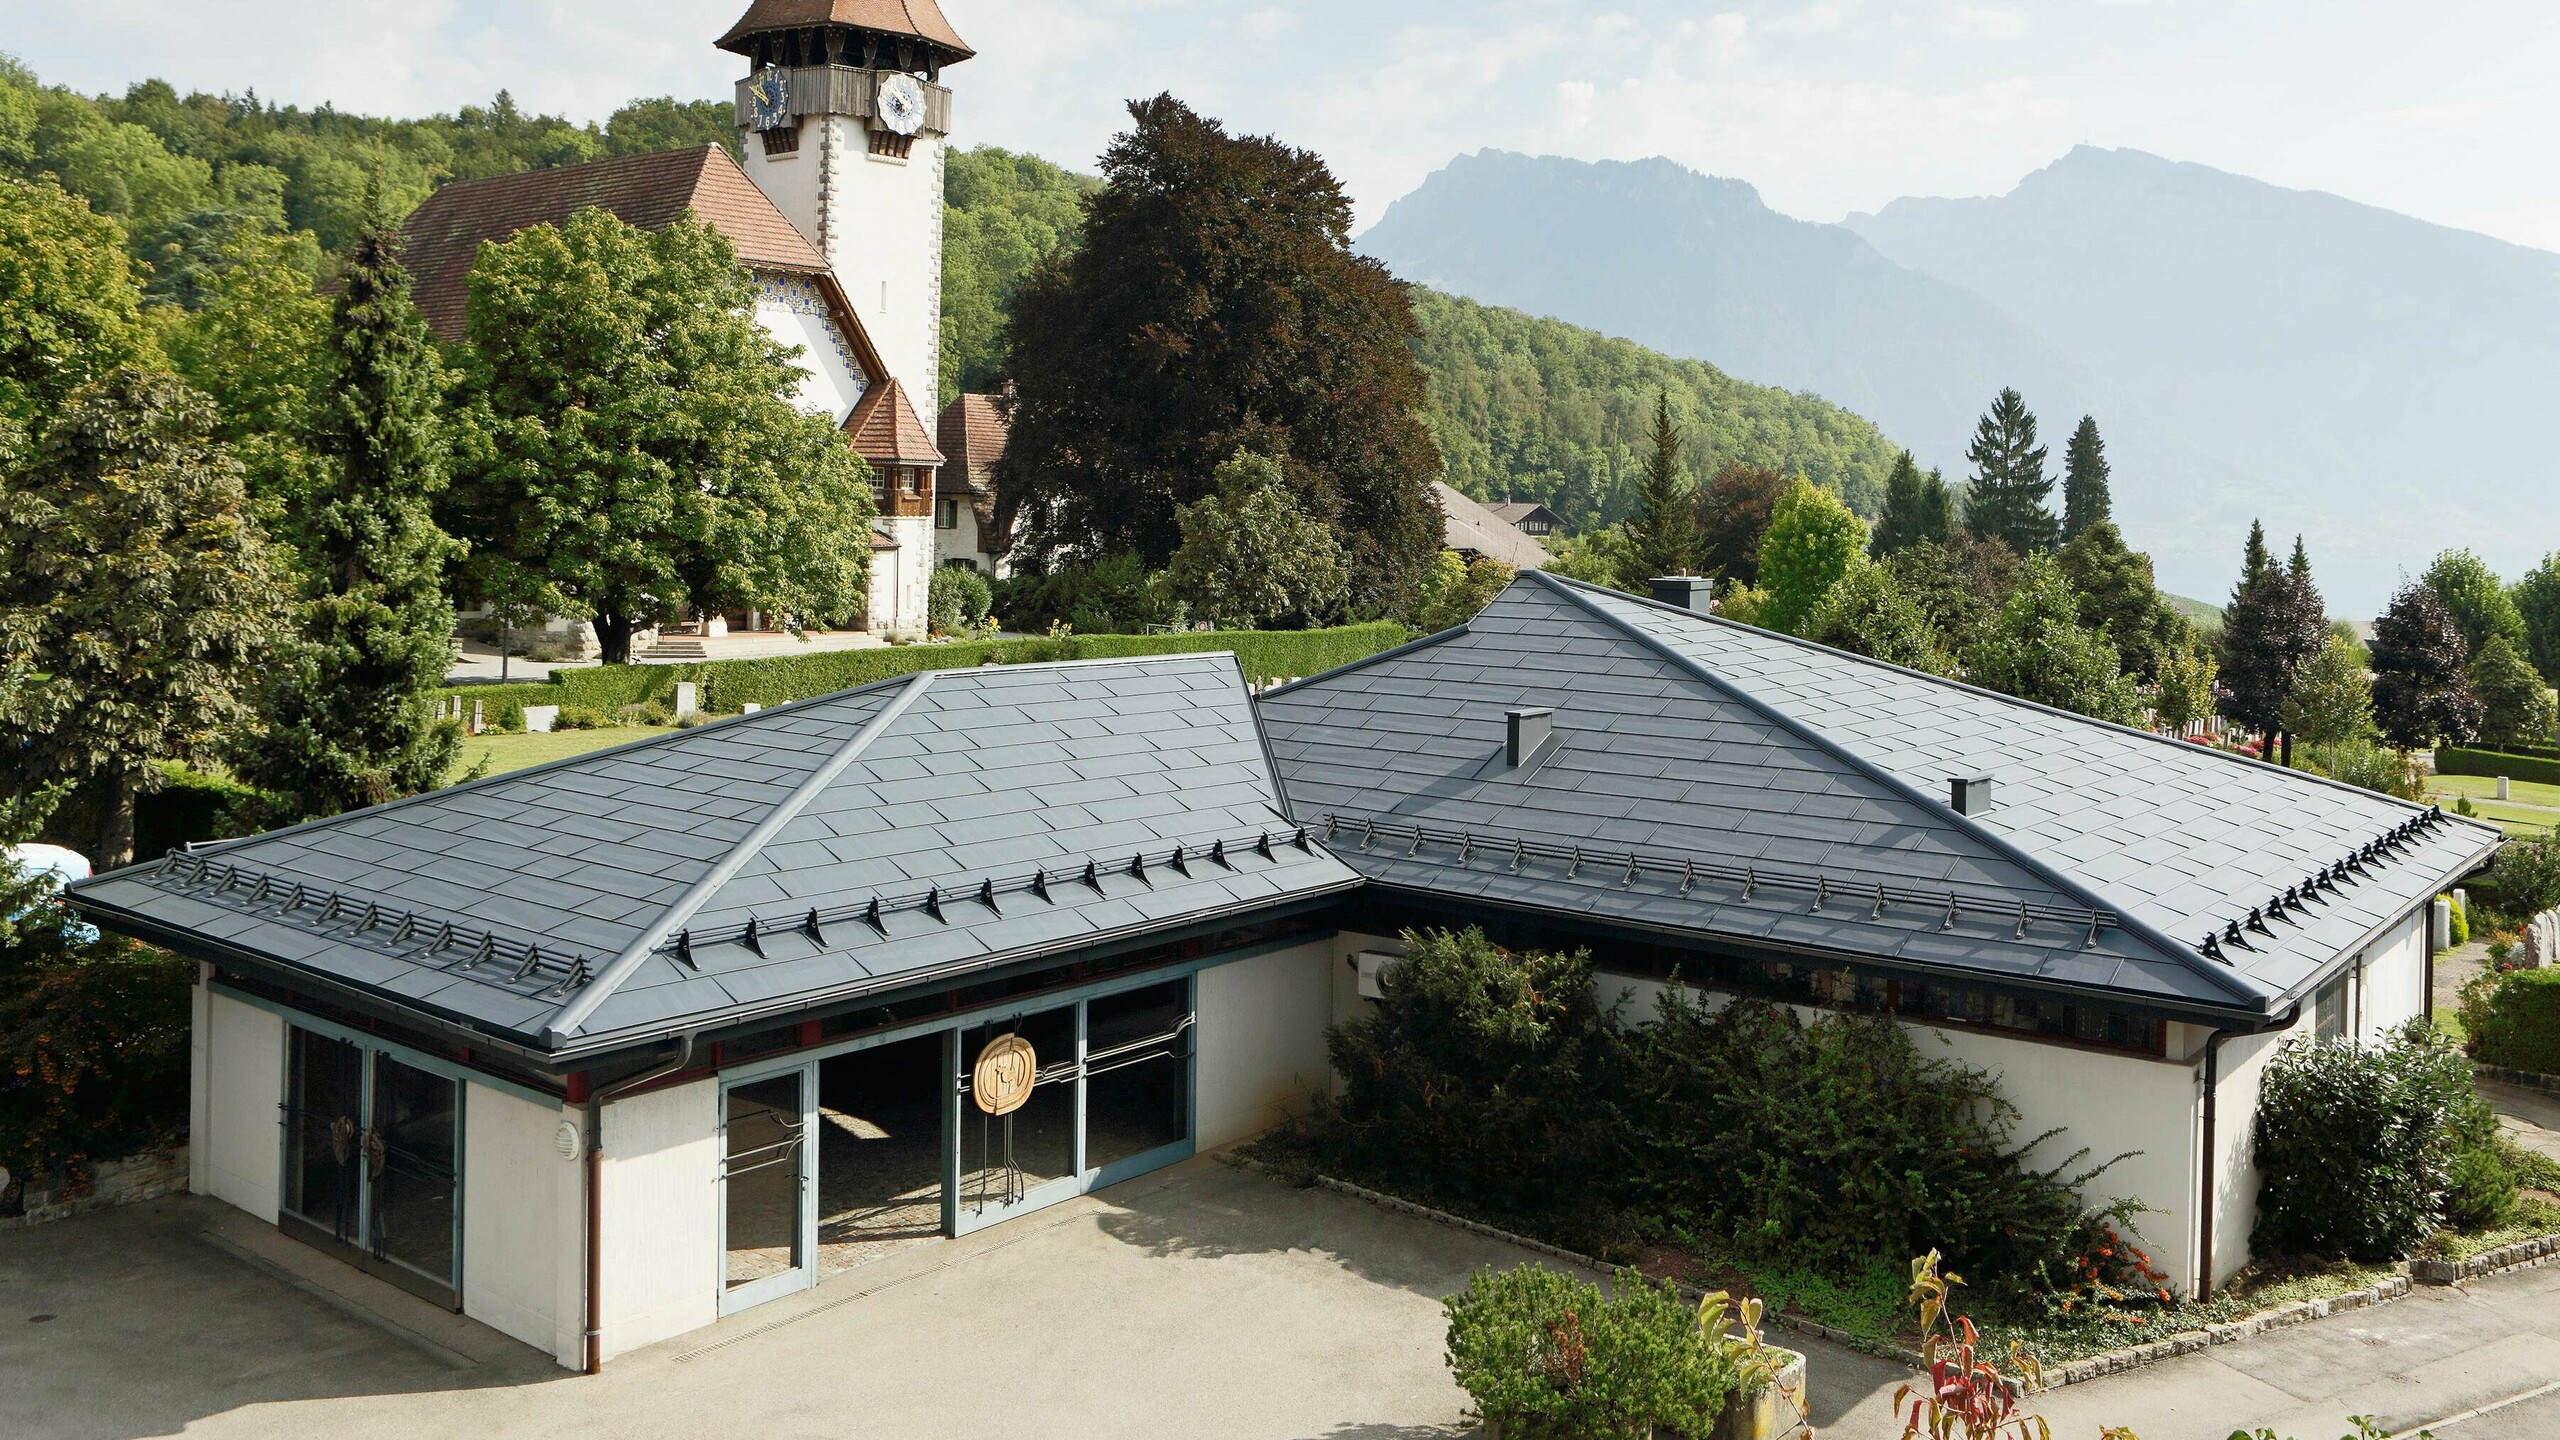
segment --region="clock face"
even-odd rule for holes
[[[790,122],[787,73],[777,66],[768,65],[751,78],[748,88],[749,128],[759,132],[779,129]]]
[[[883,76],[878,82],[875,94],[875,116],[884,128],[898,135],[912,136],[919,130],[924,120],[925,98],[921,83],[911,74],[898,73]]]

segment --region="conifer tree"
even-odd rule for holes
[[[1953,500],[1936,470],[1923,478],[1909,450],[1901,451],[1887,480],[1886,497],[1872,543],[1872,554],[1880,559],[1922,542],[1945,542],[1953,528]]]
[[[1656,577],[1692,574],[1698,561],[1700,530],[1695,501],[1678,468],[1683,436],[1671,416],[1667,392],[1658,392],[1656,411],[1650,434],[1651,450],[1641,484],[1636,512],[1624,523],[1626,579],[1637,584]]]
[[[1979,537],[2001,540],[2022,557],[2054,548],[2059,526],[2046,504],[2054,482],[2045,469],[2048,451],[2037,443],[2037,420],[2015,388],[2004,388],[1981,419],[1966,455],[1975,468],[1965,512],[1965,526]]]
[[[2284,709],[2298,675],[2326,646],[2330,635],[2321,598],[2310,577],[2307,555],[2298,539],[2293,564],[2279,567],[2266,547],[2263,526],[2253,522],[2244,560],[2244,573],[2226,610],[2222,681],[2230,693],[2221,705],[2225,716],[2265,736],[2271,749],[2284,728]]]
[[[357,239],[331,311],[319,384],[304,440],[317,474],[303,523],[306,579],[296,639],[283,647],[259,699],[264,726],[240,747],[238,769],[304,816],[335,814],[442,784],[461,742],[457,729],[433,716],[432,696],[450,666],[453,611],[444,586],[445,569],[462,550],[432,519],[433,498],[446,484],[445,375],[399,259],[397,229],[380,221]]]
[[[2065,542],[2078,537],[2093,525],[2112,518],[2110,479],[2111,469],[2105,457],[2104,446],[2093,417],[2084,414],[2067,445],[2065,461],[2063,534]]]

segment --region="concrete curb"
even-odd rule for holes
[[[2454,1285],[2491,1275],[2560,1261],[2560,1235],[2546,1235],[2513,1242],[2459,1261],[2414,1259],[2410,1262],[2411,1276],[2417,1283],[2434,1286]]]
[[[2510,1069],[2474,1061],[2472,1067],[2476,1078],[2492,1080],[2560,1097],[2560,1076]]]
[[[2237,1321],[2181,1332],[2147,1344],[2103,1352],[2045,1370],[2039,1390],[2048,1390],[2141,1368],[2172,1358],[2248,1339],[2264,1333],[2374,1306],[2404,1297],[2413,1289],[2410,1276],[2399,1275],[2346,1294],[2281,1305]],[[1596,1258],[1317,1173],[1314,1185],[1395,1211],[1471,1232],[1607,1274],[1615,1269]],[[1923,1371],[1926,1363],[1917,1352],[1853,1335],[1809,1320],[1771,1312],[1763,1317],[1766,1324]],[[2548,1247],[2536,1258],[2520,1262],[2527,1265],[2560,1261],[2560,1236],[2503,1247],[2474,1261],[2536,1244]],[[1276,1179],[1287,1179],[1258,1160],[1236,1154],[1229,1162]],[[1682,1293],[1695,1300],[1704,1292],[1680,1283]]]

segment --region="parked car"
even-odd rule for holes
[[[0,860],[50,881],[56,891],[71,883],[92,877],[93,867],[83,854],[60,846],[28,843],[9,846],[0,851]],[[64,911],[65,931],[82,944],[98,939],[97,930],[85,922],[72,920]]]

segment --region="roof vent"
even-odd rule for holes
[[[1655,578],[1650,581],[1651,596],[1656,602],[1704,614],[1712,612],[1712,580],[1707,577],[1681,575]]]
[[[1522,708],[1506,710],[1506,761],[1509,768],[1520,769],[1534,762],[1553,742],[1552,708]]]
[[[1950,806],[1956,813],[1970,816],[1984,814],[1994,807],[1994,779],[1986,775],[1965,778],[1950,779]]]

